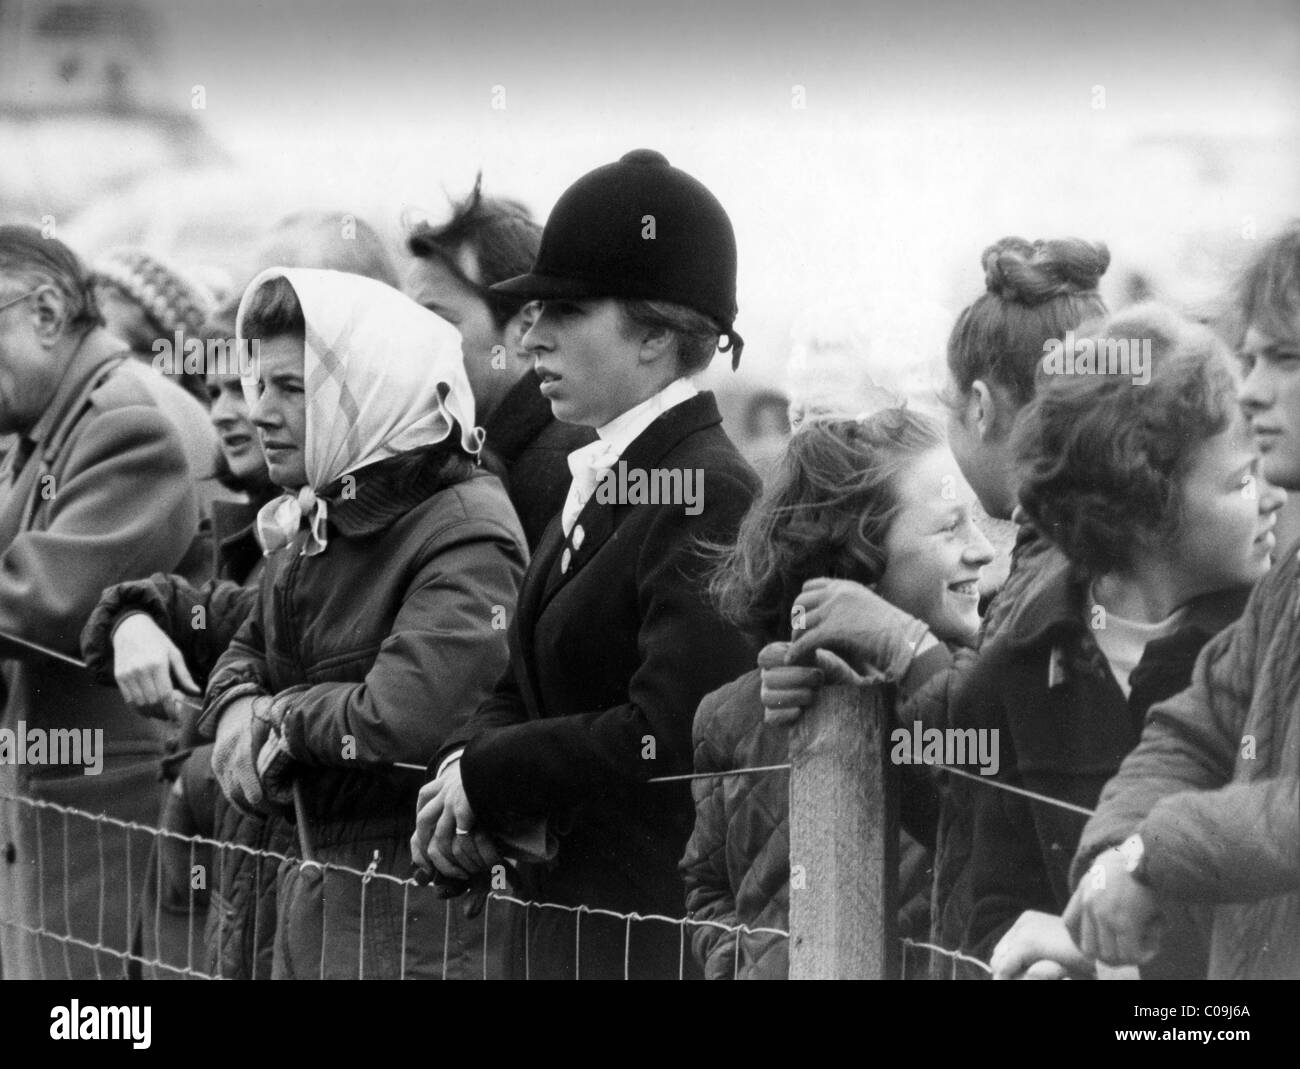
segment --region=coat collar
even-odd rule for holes
[[[1035,646],[1063,630],[1082,629],[1086,606],[1086,585],[1069,560],[1053,547],[1046,552],[1050,555],[1041,564],[1037,575],[1019,595],[1018,604],[1009,607],[1009,615],[1002,632],[1008,645],[1014,648],[1026,648]]]
[[[550,403],[540,392],[540,379],[531,369],[509,390],[485,422],[485,445],[508,467],[523,451],[554,419]]]
[[[449,454],[442,442],[434,446],[410,451],[355,471],[355,491],[345,494],[349,487],[346,476],[330,485],[323,495],[329,502],[329,524],[344,537],[361,537],[384,529],[441,489],[473,476],[472,462],[458,453]]]
[[[256,519],[259,509],[275,496],[272,488],[268,488],[260,494],[253,496],[246,502],[215,500],[210,504],[212,533],[216,548],[217,578],[230,578],[242,583],[262,558],[262,550],[256,535]]]
[[[1195,635],[1201,641],[1207,640],[1240,617],[1253,589],[1252,585],[1243,585],[1210,592],[1199,596],[1188,603],[1184,617],[1175,634],[1151,641],[1147,650],[1164,648],[1168,644],[1186,642],[1189,635]]]
[[[272,498],[266,495],[247,501],[231,501],[218,499],[211,502],[212,530],[215,543],[220,547],[255,532],[255,522],[258,510]]]
[[[1020,604],[1014,608],[1005,628],[1006,641],[1012,649],[1028,649],[1072,631],[1086,633],[1087,597],[1087,581],[1060,551],[1053,548],[1037,578],[1021,595]],[[1176,634],[1192,631],[1213,635],[1239,616],[1249,595],[1250,586],[1213,591],[1199,596],[1189,602]]]
[[[545,589],[541,607],[588,562],[611,536],[630,505],[602,502],[599,494],[593,494],[579,515],[569,536],[565,537],[558,521],[553,521],[538,551],[538,557],[547,569]],[[722,422],[713,392],[703,391],[669,409],[652,422],[623,452],[618,461],[629,471],[651,468],[689,435]]]
[[[35,445],[45,445],[47,453],[57,450],[61,444],[62,432],[67,429],[68,409],[86,393],[86,387],[99,378],[111,366],[115,366],[130,357],[130,353],[108,343],[111,339],[101,331],[92,331],[79,342],[64,371],[54,395],[41,417],[23,437]]]

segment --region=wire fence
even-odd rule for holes
[[[198,979],[224,979],[220,956],[202,961],[207,943],[220,947],[232,933],[222,930],[223,917],[211,919],[205,906],[232,856],[242,856],[254,864],[252,887],[263,886],[264,866],[317,870],[357,882],[356,978],[366,979],[367,906],[377,884],[401,893],[401,925],[397,977],[430,976],[408,968],[412,916],[419,915],[426,926],[442,927],[442,961],[433,978],[466,978],[464,963],[451,968],[452,925],[463,927],[461,899],[440,899],[433,888],[411,877],[401,877],[380,869],[378,854],[367,868],[310,860],[291,853],[198,835],[191,835],[30,797],[3,792],[0,802],[40,814],[34,877],[39,891],[36,926],[0,913],[0,924],[59,947],[62,970],[46,967],[48,946],[37,955],[41,974],[74,975],[72,948],[92,956],[96,979],[114,976],[107,963],[117,963],[119,974]],[[529,928],[533,913],[560,912],[574,917],[575,962],[581,962],[582,918],[604,918],[624,925],[624,979],[631,975],[632,926],[653,923],[678,929],[678,978],[690,974],[690,932],[708,928],[734,937],[732,976],[741,976],[748,941],[790,940],[788,929],[540,901],[495,889],[485,894],[474,935],[481,949],[477,976],[486,979],[502,975],[492,956],[492,926],[504,909],[517,910],[522,921],[522,977],[530,979]],[[92,826],[96,843],[94,878],[100,894],[92,925],[74,921],[67,891],[74,870],[86,866],[70,857],[70,821]],[[948,979],[958,979],[962,965],[991,976],[989,964],[968,954],[924,940],[901,937],[901,979],[939,975],[921,961],[944,962]],[[951,766],[937,765],[938,770],[1088,817],[1091,810]],[[119,833],[127,878],[123,915],[112,917],[106,893],[121,876],[106,865],[106,836]],[[162,953],[177,919],[167,915],[166,886],[177,882],[161,860],[166,850],[189,892],[179,911],[184,935],[171,938],[171,954]],[[658,778],[665,782],[789,771],[789,763]],[[251,943],[259,946],[266,917],[253,907]],[[50,827],[46,815],[56,817],[58,866],[50,864]],[[215,872],[200,860],[205,852],[215,859]],[[322,946],[331,938],[327,925],[321,925]],[[144,879],[129,877],[145,861]],[[322,952],[320,978],[326,978],[326,955]],[[176,864],[176,849],[183,851],[185,864]]]
[[[260,885],[263,864],[353,879],[359,892],[356,932],[356,979],[367,979],[367,908],[379,884],[401,895],[401,925],[397,978],[417,978],[409,966],[411,945],[419,935],[405,923],[412,915],[421,914],[431,929],[441,928],[442,969],[418,974],[422,978],[468,978],[464,962],[452,968],[450,929],[462,923],[463,903],[460,899],[440,899],[432,886],[381,870],[377,857],[366,869],[328,861],[308,861],[292,854],[203,836],[184,834],[36,798],[2,793],[0,803],[56,819],[40,821],[33,875],[39,891],[36,925],[25,923],[0,910],[0,924],[52,945],[39,948],[40,978],[78,974],[71,951],[82,951],[92,959],[95,979],[120,978],[131,964],[160,976],[191,979],[224,979],[219,962],[212,969],[197,961],[206,925],[219,947],[225,941],[220,918],[204,920],[203,896],[192,880],[184,911],[184,938],[172,942],[183,948],[180,955],[147,954],[140,949],[142,935],[157,949],[166,943],[164,868],[159,862],[162,844],[186,851],[189,873],[200,867],[200,850],[220,859],[232,852],[247,857],[257,866],[252,883]],[[477,973],[483,979],[500,977],[491,956],[493,924],[506,907],[520,912],[523,979],[530,979],[528,921],[535,913],[556,912],[573,915],[576,960],[581,961],[583,918],[602,918],[622,923],[625,933],[624,979],[631,975],[631,935],[634,924],[662,924],[678,929],[678,978],[686,978],[690,967],[689,932],[706,928],[735,936],[735,975],[740,974],[745,939],[790,939],[786,929],[538,901],[495,890],[485,894],[481,912],[474,921],[481,951]],[[73,820],[92,827],[98,847],[94,878],[99,894],[93,920],[77,917],[69,904],[68,885],[74,866],[69,847]],[[148,860],[145,877],[127,880],[124,910],[114,918],[108,892],[124,874],[113,872],[106,863],[107,845],[112,835],[119,835],[128,875],[145,854]],[[50,838],[60,839],[58,865],[50,864]],[[323,926],[320,941],[326,946],[336,935]],[[52,951],[63,968],[51,968],[47,959]],[[326,956],[322,953],[320,978],[326,978]],[[260,934],[254,930],[250,940],[257,946]],[[219,869],[211,877],[219,885],[222,874]],[[256,925],[260,915],[253,909],[251,916]]]
[[[623,979],[633,976],[633,926],[656,925],[676,929],[676,974],[683,979],[692,973],[691,934],[707,930],[730,939],[731,976],[740,977],[754,954],[770,950],[773,941],[791,942],[789,929],[545,901],[495,888],[481,894],[477,916],[410,875],[398,875],[377,849],[366,868],[318,859],[307,845],[307,826],[299,793],[295,791],[299,853],[191,834],[21,794],[0,791],[0,806],[19,810],[5,814],[4,828],[27,820],[35,825],[33,871],[27,873],[31,902],[0,902],[0,927],[32,938],[37,975],[88,975],[87,959],[97,979],[118,973],[198,979],[226,979],[223,949],[233,940],[251,945],[250,975],[258,975],[258,956],[267,949],[267,929],[281,922],[258,900],[290,870],[317,878],[322,899],[333,893],[345,906],[344,915],[320,905],[319,978],[338,974],[336,955],[326,952],[355,938],[355,978],[366,979],[376,931],[400,915],[400,933],[387,932],[386,966],[396,956],[396,977],[487,978],[519,972],[504,963],[514,945],[522,951],[522,978],[531,978],[530,929],[549,914],[573,919],[573,977],[581,979],[583,924],[622,924]],[[897,957],[902,978],[993,974],[988,964],[972,955],[925,940],[901,937]],[[1090,809],[954,766],[927,762],[935,770],[1086,817]],[[654,777],[648,783],[663,784],[791,772],[793,762]],[[227,870],[242,865],[245,894],[255,899],[232,919],[226,898]],[[74,840],[81,850],[88,839],[69,833],[73,820],[92,828],[95,862],[72,856]],[[5,640],[53,657],[57,653],[5,634]],[[440,946],[441,963],[410,951]],[[85,908],[87,878],[95,904],[90,917]],[[424,766],[399,764],[394,767],[424,772]],[[251,931],[231,931],[233,924],[251,925]],[[75,909],[71,889],[80,886]]]

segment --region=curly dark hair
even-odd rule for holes
[[[946,444],[941,426],[930,417],[902,408],[880,410],[864,420],[820,419],[806,421],[791,438],[768,485],[742,521],[735,545],[717,548],[708,590],[721,616],[767,641],[790,637],[790,608],[807,580],[819,577],[850,579],[865,584],[877,581],[886,567],[885,540],[899,507],[896,476],[923,455]]]
[[[1142,537],[1162,541],[1180,526],[1183,504],[1180,485],[1195,447],[1229,428],[1237,416],[1236,379],[1229,352],[1213,331],[1158,305],[1144,304],[1123,311],[1087,335],[1093,343],[1122,339],[1150,342],[1150,380],[1142,385],[1126,374],[1042,374],[1035,398],[1022,410],[1011,440],[1021,471],[1020,502],[1034,523],[1084,574],[1097,577],[1131,565],[1133,548]]]
[[[948,341],[947,364],[959,396],[946,398],[951,405],[959,405],[977,379],[993,382],[1007,391],[1017,411],[1033,396],[1036,371],[1047,339],[1058,338],[1087,320],[1104,316],[1107,310],[1096,287],[1111,261],[1106,245],[1070,238],[1030,242],[1018,237],[1005,237],[984,250],[981,258],[985,274],[986,292],[960,313]],[[1002,433],[1010,429],[1010,422],[999,418]]]

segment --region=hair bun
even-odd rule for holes
[[[1057,297],[1095,291],[1110,262],[1109,250],[1104,243],[1069,238],[1030,242],[1018,237],[1006,237],[987,248],[982,255],[987,291],[1001,299],[1032,306]]]

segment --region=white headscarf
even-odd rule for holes
[[[303,369],[306,407],[305,467],[308,483],[296,494],[287,493],[265,505],[257,517],[257,534],[266,553],[286,545],[306,516],[311,532],[303,552],[312,556],[326,549],[327,502],[317,494],[336,479],[403,452],[443,441],[450,432],[452,418],[460,427],[462,447],[474,455],[480,451],[484,433],[475,424],[474,402],[464,367],[460,335],[453,326],[386,284],[362,276],[329,270],[273,267],[258,274],[246,288],[236,317],[236,335],[242,349],[245,315],[252,294],[267,281],[283,276],[295,290],[306,324]],[[255,382],[243,382],[250,406],[257,400]]]

